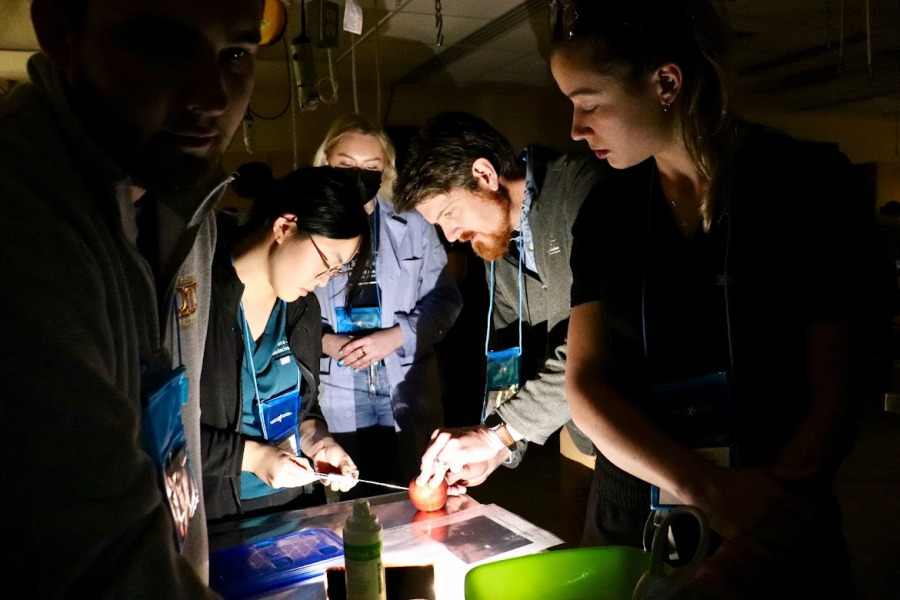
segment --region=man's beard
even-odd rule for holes
[[[208,182],[217,171],[220,165],[219,155],[202,157],[186,154],[173,148],[156,134],[138,149],[129,164],[123,165],[132,177],[135,184],[145,189],[166,192],[194,189]]]
[[[511,202],[508,191],[505,187],[501,186],[497,191],[487,191],[479,194],[485,201],[491,203],[502,216],[501,226],[493,232],[465,232],[459,237],[463,241],[468,241],[477,235],[481,239],[471,242],[474,253],[484,260],[491,261],[497,260],[506,255],[509,249],[509,244],[513,231],[509,224],[508,218]]]
[[[95,87],[83,72],[76,75],[71,87],[73,102],[77,113],[91,135],[95,137],[124,172],[131,177],[133,183],[142,188],[159,192],[169,192],[197,188],[208,182],[218,170],[221,162],[221,156],[217,153],[201,156],[187,154],[168,140],[162,131],[148,133],[142,130],[134,119],[123,114],[119,106],[110,102]]]
[[[472,248],[476,255],[485,260],[490,261],[497,260],[505,256],[508,251],[510,238],[512,231],[506,234],[493,233],[491,234],[480,234],[481,239],[487,237],[487,240],[478,240],[472,242]]]

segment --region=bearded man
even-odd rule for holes
[[[447,476],[451,494],[464,494],[467,487],[482,483],[501,464],[516,467],[529,441],[541,444],[565,424],[580,451],[591,454],[592,443],[572,424],[565,396],[566,337],[572,277],[570,267],[571,229],[582,203],[588,200],[607,167],[588,153],[563,155],[540,145],[529,145],[518,155],[506,138],[487,122],[469,113],[443,112],[431,118],[411,139],[406,161],[396,181],[394,202],[398,211],[417,210],[431,223],[440,226],[448,241],[470,242],[475,253],[485,260],[492,300],[492,330],[489,334],[488,384],[519,368],[518,376],[505,381],[506,392],[487,388],[482,423],[473,426],[438,430],[422,458],[418,483],[435,487]]]

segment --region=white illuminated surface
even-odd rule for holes
[[[472,567],[493,561],[540,552],[562,543],[561,539],[497,505],[482,505],[470,498],[466,499],[465,508],[442,516],[419,514],[403,492],[370,498],[370,504],[384,526],[384,565],[389,566],[434,565],[435,600],[464,600],[465,575]],[[328,527],[341,536],[343,524],[352,507],[352,500],[268,517],[260,517],[210,530],[210,547],[212,551],[284,534],[286,529],[300,530],[316,527]],[[255,596],[256,600],[327,600],[324,574],[286,589]]]

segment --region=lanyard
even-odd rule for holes
[[[522,268],[525,249],[524,244],[525,221],[527,216],[526,207],[530,210],[530,202],[527,197],[523,201],[522,210],[520,214],[519,233],[517,239],[518,261],[518,346],[521,351],[522,340],[523,289],[524,285]],[[490,293],[487,317],[487,327],[485,343],[485,355],[489,355],[489,342],[491,327],[494,296],[494,271],[495,261],[490,262]],[[526,196],[530,193],[532,198],[534,194],[532,165],[532,161],[526,160],[526,183],[531,185],[531,189],[526,191]]]
[[[372,238],[372,247],[373,251],[372,258],[372,270],[379,312],[379,316],[382,312],[382,300],[380,286],[378,282],[377,269],[377,261],[380,243],[379,235],[380,227],[380,211],[378,202],[376,198],[372,228],[373,233]],[[336,278],[330,280],[329,285],[331,292],[331,297],[336,299],[337,293],[334,288]]]
[[[179,367],[183,366],[182,347],[181,342],[179,318],[179,311],[176,302],[177,294],[174,294],[172,300],[172,305],[177,345],[179,363]]]
[[[522,320],[523,296],[522,245],[523,247],[521,234],[516,242],[519,250],[518,266],[518,345],[521,349],[522,341]],[[485,355],[489,355],[489,343],[492,319],[492,315],[494,299],[494,266],[495,261],[491,261],[490,266],[490,286],[491,293],[489,299],[489,304],[487,316],[487,329],[485,343]]]
[[[380,225],[380,211],[378,202],[376,198],[374,210],[372,246],[373,246],[372,267],[379,310],[379,314],[381,314],[382,304],[380,286],[378,282],[377,271],[377,262],[380,243],[379,235]]]
[[[486,389],[482,409],[481,419],[483,424],[486,417],[489,404],[493,402],[489,388],[492,380],[491,371],[491,363],[495,361],[502,371],[509,367],[506,363],[510,358],[510,350],[514,350],[515,362],[514,376],[517,380],[519,376],[519,361],[521,356],[522,336],[523,282],[522,264],[523,260],[523,240],[520,229],[520,234],[517,239],[518,255],[518,276],[517,280],[518,286],[518,346],[512,349],[498,351],[493,353],[489,351],[489,344],[491,328],[494,296],[494,260],[490,265],[490,298],[487,316],[487,329],[485,341],[485,354],[487,361],[487,374]],[[502,401],[498,398],[496,401],[498,405]]]
[[[241,299],[240,304],[240,313],[242,322],[244,343],[245,347],[245,357],[250,368],[250,372],[253,380],[255,393],[255,399],[258,403],[261,401],[257,381],[255,365],[253,361],[253,354],[251,350],[250,343],[251,335],[245,313],[243,301]],[[297,375],[298,379],[297,388],[299,391],[301,380],[300,370],[298,364]],[[279,299],[278,302],[285,302]]]
[[[517,276],[518,286],[518,345],[520,349],[522,345],[522,320],[523,298],[523,272],[522,268],[524,249],[524,242],[522,233],[524,218],[524,205],[523,212],[520,216],[519,234],[516,240],[518,252],[518,274]],[[494,299],[494,273],[495,261],[491,261],[490,266],[490,288],[489,305],[487,315],[487,328],[485,342],[485,355],[489,355],[489,342],[492,320],[492,315]]]

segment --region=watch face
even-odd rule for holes
[[[494,429],[503,425],[505,425],[505,423],[501,417],[495,412],[491,412],[485,419],[483,425],[489,429]]]

